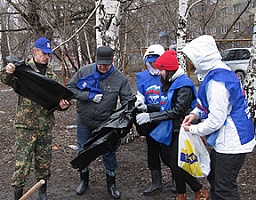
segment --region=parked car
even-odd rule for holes
[[[222,60],[225,63],[236,73],[241,80],[242,81],[244,80],[247,69],[248,68],[251,55],[251,48],[231,48],[233,49],[228,49],[221,52]]]

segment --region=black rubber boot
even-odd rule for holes
[[[23,187],[16,187],[18,188],[14,188],[14,194],[15,200],[19,200],[23,195]]]
[[[176,183],[174,179],[172,177],[172,182],[171,189],[170,187],[171,192],[176,193]]]
[[[115,176],[111,176],[107,174],[106,173],[107,181],[107,189],[109,194],[115,199],[120,199],[121,197],[121,196],[120,192],[116,189],[116,185],[115,182],[116,178]]]
[[[143,192],[144,195],[147,196],[157,193],[162,191],[162,180],[161,171],[159,170],[151,170],[151,175],[152,181],[151,185],[148,189]]]
[[[88,171],[84,173],[82,171],[80,174],[80,183],[76,190],[76,194],[79,195],[83,195],[86,191],[87,187],[88,189],[89,181],[89,171]]]
[[[47,200],[48,199],[46,191],[47,187],[47,181],[45,181],[45,184],[40,187],[38,193],[38,200]]]

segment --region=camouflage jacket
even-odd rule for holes
[[[53,113],[49,114],[48,115],[47,110],[40,105],[20,95],[18,95],[17,106],[16,106],[15,127],[17,128],[34,129],[38,129],[42,130],[51,129],[55,123],[54,115]],[[0,77],[3,83],[10,85],[10,81],[13,79],[13,75],[10,75],[5,72],[5,69],[3,69],[0,74]],[[52,79],[58,82],[58,78],[56,74],[50,71],[49,67],[47,67],[45,76]],[[30,66],[37,72],[39,72],[39,71],[36,67],[34,62],[32,58],[25,63]]]

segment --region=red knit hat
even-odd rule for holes
[[[176,56],[177,55],[176,51],[172,50],[168,50],[170,51],[165,51],[160,57],[159,56],[155,62],[155,67],[158,69],[163,70],[174,71],[178,69],[178,60]]]

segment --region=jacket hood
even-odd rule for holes
[[[191,60],[194,65],[196,69],[196,73],[200,81],[203,80],[210,70],[217,68],[222,68],[229,69],[228,66],[221,61],[222,58],[218,50],[217,46],[213,37],[209,35],[203,35],[193,40],[185,46],[182,50],[182,52],[186,54],[189,59]]]
[[[151,75],[158,75],[159,71],[158,69],[152,67],[150,63],[148,62],[146,62],[146,66],[148,71],[149,71]]]

